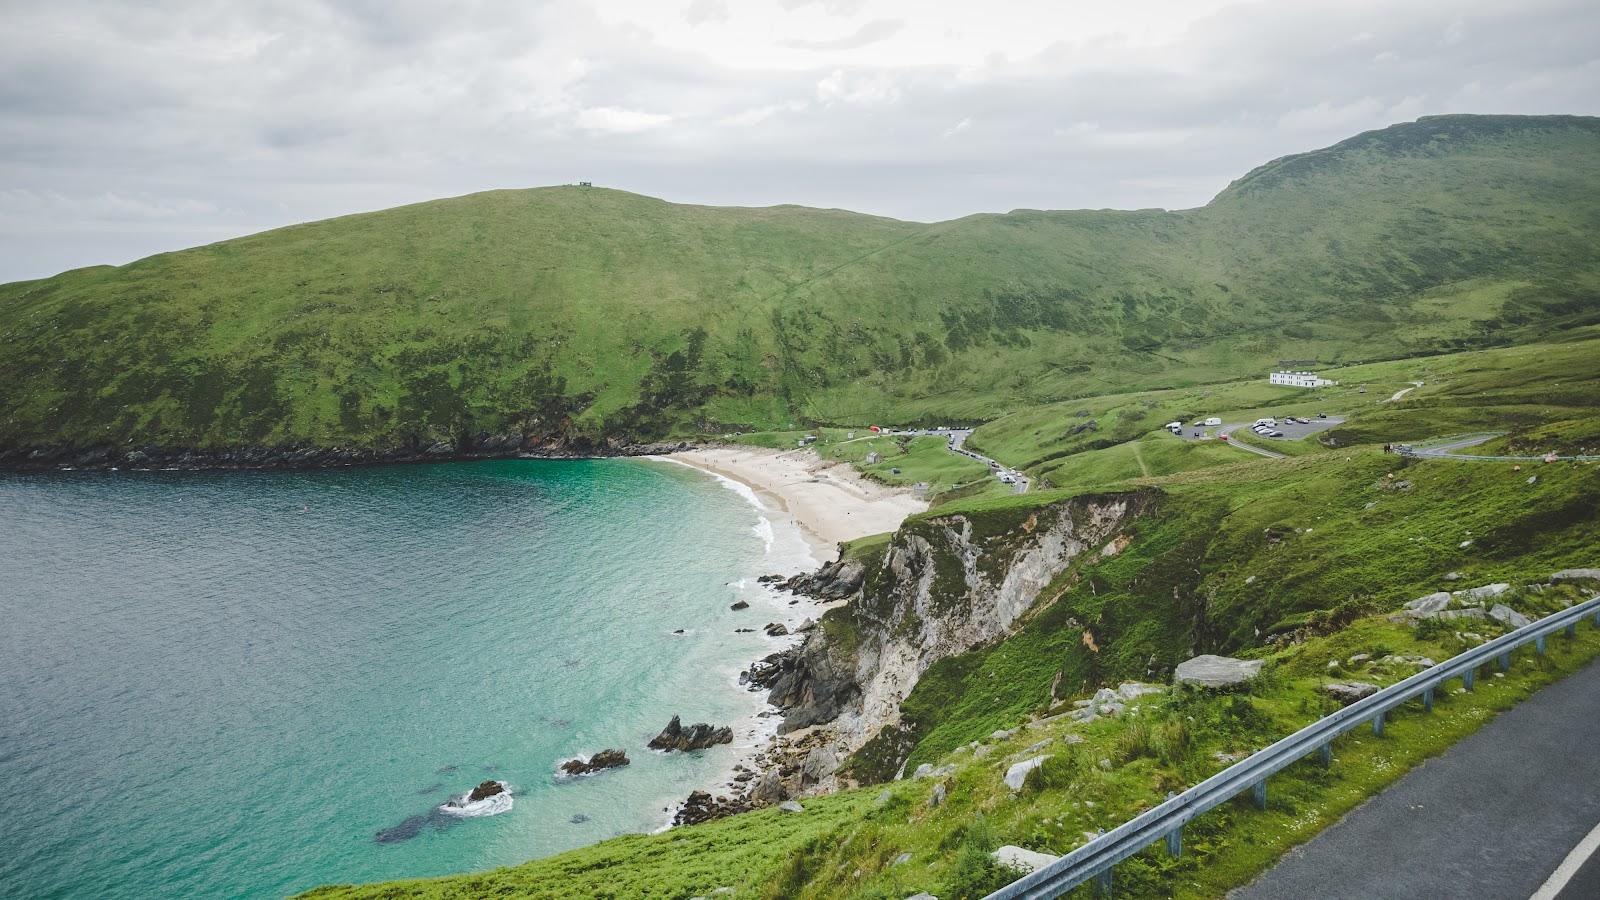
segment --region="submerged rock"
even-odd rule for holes
[[[625,751],[620,749],[605,749],[594,754],[586,760],[581,758],[570,759],[561,764],[560,769],[564,774],[576,776],[589,774],[607,769],[630,765],[630,761],[627,757]]]
[[[668,751],[685,751],[703,749],[719,744],[732,743],[732,732],[729,726],[715,726],[705,723],[697,723],[684,728],[678,716],[674,716],[664,730],[648,743],[649,748]]]

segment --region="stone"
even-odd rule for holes
[[[1505,605],[1496,603],[1487,613],[1488,617],[1514,629],[1523,627],[1533,623],[1530,618]]]
[[[992,748],[988,745],[980,745],[973,749],[974,759],[982,759],[989,755],[992,751]]]
[[[991,733],[990,739],[996,741],[1005,740],[1015,735],[1017,729],[1007,729],[1003,730],[997,730]]]
[[[1346,665],[1355,666],[1365,662],[1371,659],[1371,655],[1366,653],[1356,653],[1347,658]]]
[[[1566,583],[1584,581],[1595,581],[1600,582],[1600,568],[1570,568],[1554,572],[1548,580],[1552,583]]]
[[[908,900],[939,900],[939,898],[926,892],[920,892],[905,899]]]
[[[799,813],[804,811],[803,807],[799,802],[792,800],[787,800],[777,804],[780,811],[792,813]]]
[[[1464,575],[1458,571],[1453,571],[1444,575],[1443,580],[1451,582],[1459,581]]]
[[[943,804],[947,796],[947,788],[945,782],[937,782],[930,794],[928,801],[928,806],[935,808]]]
[[[631,763],[622,749],[606,749],[596,753],[587,759],[569,759],[561,764],[560,769],[564,774],[576,776],[589,774],[611,768],[626,766]]]
[[[1464,549],[1470,547],[1473,543],[1471,539],[1467,539],[1459,543],[1458,548]]]
[[[775,768],[770,768],[763,773],[750,794],[751,799],[756,802],[765,803],[772,803],[787,799],[788,793],[782,779],[781,772]]]
[[[890,864],[892,866],[903,865],[911,860],[912,856],[911,852],[903,852],[894,857]]]
[[[1327,662],[1326,667],[1329,672],[1337,671],[1340,667],[1340,660],[1332,659]]]
[[[1445,620],[1474,619],[1482,619],[1486,617],[1485,611],[1481,605],[1454,609],[1444,610],[1433,614],[1429,617]]]
[[[892,801],[893,795],[891,791],[885,789],[878,794],[874,802],[875,807],[881,807]]]
[[[806,783],[816,783],[832,774],[838,768],[840,761],[837,753],[832,747],[816,747],[808,754],[801,766],[802,781]]]
[[[1040,767],[1046,758],[1041,755],[1015,763],[1008,768],[1003,780],[1009,789],[1014,792],[1020,791],[1029,772]]]
[[[697,723],[686,728],[682,726],[678,716],[674,716],[667,727],[648,743],[649,748],[668,751],[685,751],[703,749],[719,744],[732,743],[732,732],[729,726],[716,727],[706,723]]]
[[[507,792],[504,784],[498,781],[486,780],[473,789],[467,797],[467,803],[476,802]]]
[[[1511,589],[1509,583],[1494,583],[1460,591],[1453,592],[1453,596],[1459,598],[1464,602],[1479,601],[1494,598]]]
[[[1161,693],[1165,690],[1163,686],[1136,682],[1121,683],[1117,689],[1117,694],[1124,700],[1130,701],[1139,697],[1151,694]]]
[[[1074,733],[1069,733],[1063,737],[1063,741],[1068,744],[1080,744],[1085,742],[1085,739],[1082,735]]]
[[[1182,684],[1188,684],[1210,689],[1227,688],[1248,682],[1259,675],[1264,663],[1260,660],[1244,660],[1208,654],[1195,657],[1178,665],[1174,673],[1175,682]]]
[[[1420,668],[1430,668],[1438,664],[1433,659],[1424,656],[1398,655],[1391,658],[1397,663],[1411,665]]]
[[[1404,604],[1404,608],[1409,614],[1420,617],[1441,611],[1447,608],[1451,599],[1451,593],[1440,591],[1415,599]]]
[[[1334,698],[1344,703],[1348,704],[1372,695],[1381,689],[1376,685],[1362,682],[1335,682],[1324,685],[1323,690]]]
[[[1035,871],[1056,861],[1059,857],[1011,845],[1005,845],[992,852],[993,858],[1006,867],[1018,870],[1026,874]]]
[[[763,629],[766,635],[773,637],[789,635],[789,630],[783,623],[768,623]]]
[[[1117,693],[1109,688],[1101,688],[1094,696],[1092,702],[1097,707],[1109,703],[1115,702],[1118,698]]]
[[[739,600],[729,606],[731,610],[736,611],[748,609],[750,605],[747,601]]]

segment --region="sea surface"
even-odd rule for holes
[[[758,573],[803,570],[815,561],[783,514],[757,508],[754,496],[692,469],[656,460],[476,462],[303,473],[72,472],[41,476],[0,475],[0,797],[0,895],[8,897],[278,897],[327,883],[428,876],[507,865],[631,831],[655,830],[690,789],[713,786],[774,721],[755,718],[763,700],[735,686],[739,669],[783,643],[733,629],[797,618],[799,609],[754,583]],[[673,716],[736,725],[736,744],[690,755],[651,753],[644,745]],[[488,778],[513,786],[512,810],[478,819],[441,815],[435,808]],[[554,776],[560,760],[610,747],[626,748],[631,766],[576,780]]]

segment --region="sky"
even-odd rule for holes
[[[476,191],[587,181],[680,202],[749,206],[796,203],[929,221],[1021,208],[1186,208],[1201,205],[1247,170],[1276,157],[1329,145],[1361,131],[1440,113],[1600,114],[1600,5],[1591,0],[1223,2],[1216,0],[748,0],[554,0],[547,2],[300,0],[93,2],[89,0],[0,0],[0,281],[40,277],[83,265],[112,264],[278,226]]]

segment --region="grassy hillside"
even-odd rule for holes
[[[135,262],[0,287],[0,449],[146,445],[218,448],[248,444],[395,447],[445,440],[466,446],[479,434],[631,439],[697,431],[949,419],[977,422],[1056,400],[1255,376],[1283,359],[1316,359],[1327,365],[1524,341],[1600,317],[1600,119],[1453,116],[1399,125],[1265,165],[1240,179],[1204,208],[1185,211],[1014,212],[926,225],[798,206],[755,209],[682,206],[607,189],[555,188],[494,192],[312,223]]]
[[[801,814],[767,810],[657,835],[624,837],[512,868],[450,878],[317,890],[317,898],[423,898],[505,895],[540,897],[692,897],[830,897],[901,898],[925,890],[943,898],[980,897],[1011,877],[988,862],[987,852],[1002,842],[1058,854],[1222,768],[1231,760],[1338,708],[1321,687],[1336,677],[1388,684],[1416,671],[1399,656],[1447,658],[1478,640],[1447,627],[1409,627],[1386,618],[1406,600],[1442,588],[1506,581],[1520,587],[1501,599],[1533,616],[1553,612],[1580,595],[1575,588],[1521,588],[1562,567],[1595,564],[1600,486],[1594,465],[1541,466],[1534,482],[1508,465],[1399,460],[1371,446],[1286,460],[1263,460],[1160,479],[1161,502],[1135,525],[1131,543],[1115,557],[1090,554],[1046,588],[1043,602],[1011,638],[939,662],[921,678],[902,709],[915,744],[907,771],[923,761],[953,767],[948,777],[903,780],[804,800]],[[1419,762],[1479,727],[1496,712],[1600,653],[1600,633],[1584,625],[1577,640],[1553,639],[1547,657],[1521,651],[1509,675],[1483,678],[1475,692],[1442,691],[1432,715],[1413,709],[1394,714],[1382,739],[1362,730],[1338,741],[1331,770],[1306,761],[1273,778],[1268,809],[1257,812],[1244,797],[1189,824],[1180,861],[1153,849],[1118,867],[1119,897],[1214,897],[1243,882]],[[1125,679],[1163,682],[1176,662],[1202,651],[1266,659],[1266,675],[1243,693],[1214,695],[1171,691],[1137,701],[1138,713],[1080,724],[1062,718],[1024,723],[1071,708],[1068,701]],[[987,528],[1008,528],[1069,491],[950,504]],[[1000,783],[1008,764],[1039,753],[1049,760],[1018,794]],[[1491,620],[1454,626],[1490,638],[1503,628]],[[929,801],[939,780],[948,792],[942,804]]]

